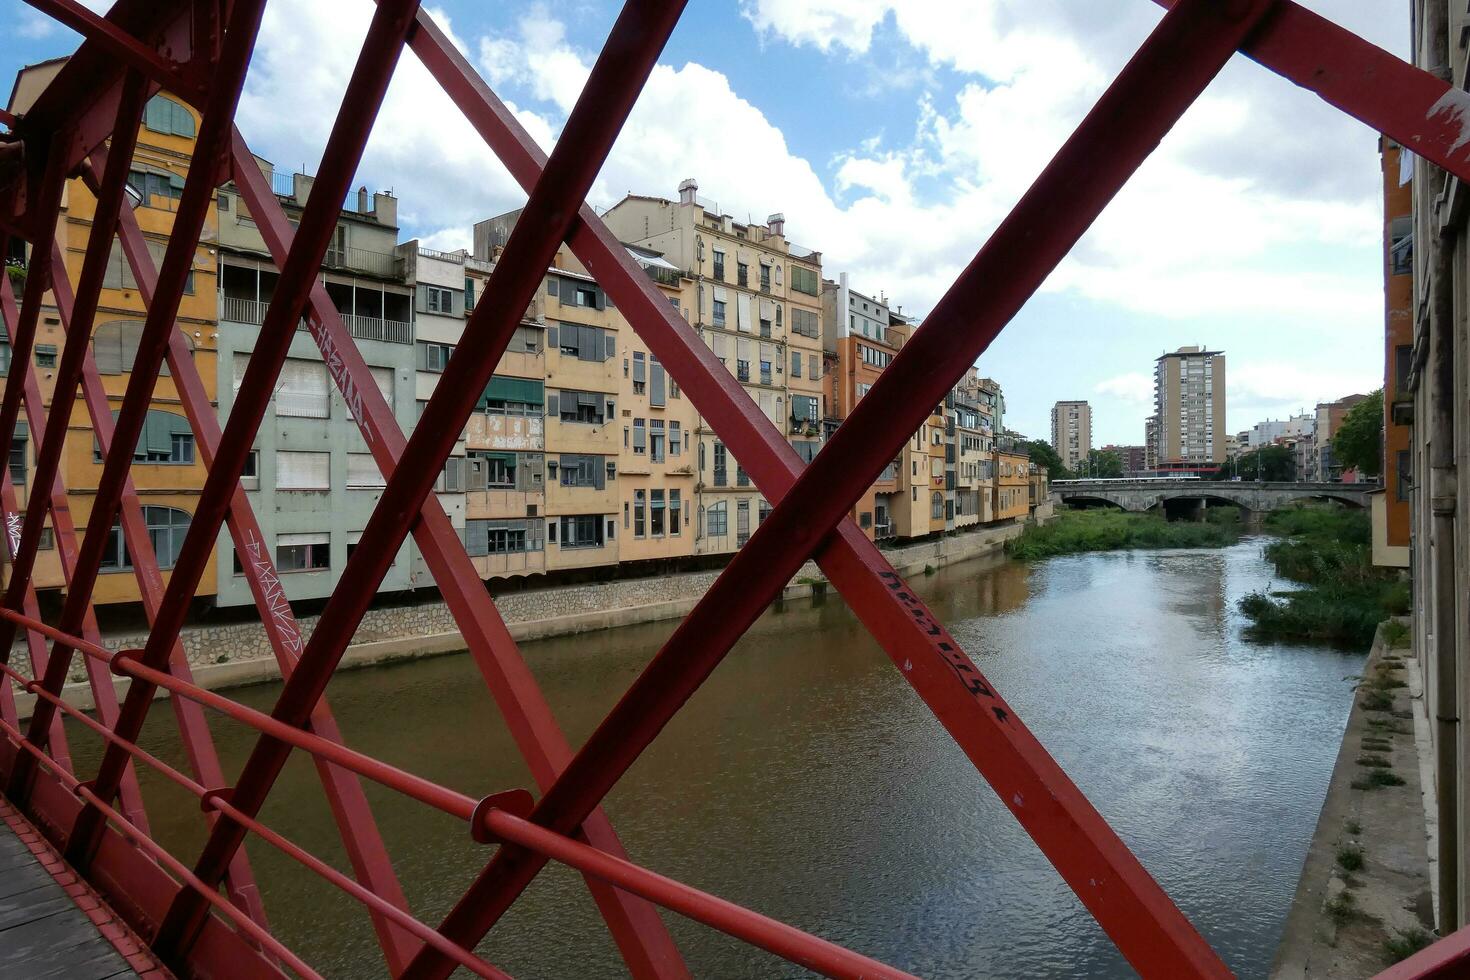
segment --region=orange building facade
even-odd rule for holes
[[[1384,261],[1385,303],[1383,489],[1373,497],[1373,551],[1375,564],[1406,568],[1409,564],[1412,475],[1411,448],[1412,394],[1405,390],[1413,359],[1413,279],[1412,184],[1401,147],[1385,137],[1380,138],[1384,200]]]

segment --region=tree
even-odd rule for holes
[[[1032,462],[1045,467],[1051,480],[1072,478],[1072,474],[1067,469],[1052,446],[1044,440],[1030,440],[1020,443],[1019,447],[1028,453]]]
[[[1296,479],[1295,459],[1292,450],[1285,446],[1271,445],[1242,455],[1237,459],[1238,473],[1243,480],[1260,480],[1272,482],[1289,482]]]
[[[1331,441],[1333,457],[1344,470],[1353,469],[1366,476],[1375,477],[1380,475],[1382,467],[1383,391],[1381,387],[1348,411]]]
[[[1121,478],[1124,474],[1123,462],[1119,454],[1113,451],[1091,450],[1088,457],[1087,470],[1089,476],[1097,478]]]

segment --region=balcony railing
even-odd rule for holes
[[[335,248],[328,249],[323,260],[324,267],[346,269],[389,278],[401,276],[402,259],[396,254],[349,247],[341,249]]]
[[[222,301],[220,319],[226,321],[244,324],[263,325],[269,303],[242,298],[234,298],[226,296]]]
[[[348,315],[344,314],[342,318],[353,338],[411,345],[413,341],[411,323],[372,317]]]
[[[295,184],[294,175],[289,173],[271,172],[270,179],[272,192],[278,196],[293,197],[295,192]]]
[[[681,275],[679,270],[656,265],[643,265],[642,268],[653,281],[670,286],[679,286]]]

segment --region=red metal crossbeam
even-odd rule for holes
[[[317,625],[298,670],[284,688],[273,714],[298,725],[322,694],[391,561],[432,489],[440,466],[456,441],[576,212],[562,202],[583,198],[681,11],[683,2],[631,3],[624,8],[568,122],[557,153],[534,191],[480,302],[467,323],[456,363],[451,363],[430,400],[361,537]],[[289,747],[264,738],[258,742],[235,785],[233,802],[247,812],[258,811],[289,754]],[[211,836],[195,869],[203,881],[215,880],[243,834],[223,823]],[[202,911],[197,903],[181,895],[182,902],[193,906],[169,917],[175,928],[187,934]],[[284,274],[271,310],[273,315],[285,284]],[[304,217],[292,256],[308,226]],[[314,193],[323,194],[320,175]],[[388,6],[387,0],[377,8],[380,15]],[[237,400],[231,423],[240,410]]]
[[[537,785],[550,787],[573,754],[535,680],[436,495],[426,496],[412,534],[437,586]],[[306,323],[381,472],[391,474],[398,466],[407,443],[390,406],[371,377],[370,370],[321,282],[313,285]],[[684,975],[681,958],[656,910],[647,902],[590,877],[588,885],[622,955],[636,976]],[[244,140],[237,132],[234,153],[236,185],[277,265],[284,264],[294,232]],[[625,853],[606,815],[599,808],[580,827],[586,839],[602,851],[621,856]]]
[[[216,174],[210,162],[222,159],[263,11],[264,0],[238,0],[232,12],[228,38],[202,120],[195,161],[186,179],[159,279],[158,290],[148,311],[139,347],[115,428],[115,441],[105,459],[72,582],[59,619],[64,632],[73,634],[88,612],[92,592],[124,488],[164,355],[204,222],[212,201]],[[87,822],[94,808],[83,808],[83,826],[71,828],[66,857],[76,866],[85,866],[96,841],[97,821]],[[49,692],[59,694],[71,662],[71,649],[55,645],[42,683]],[[33,740],[43,734],[55,712],[48,702],[37,703],[27,736]],[[24,785],[30,756],[20,756],[11,777],[11,786]],[[110,799],[127,767],[123,764],[105,786],[98,781],[99,794]],[[0,627],[0,642],[6,641],[11,630],[8,623]],[[117,724],[128,722],[126,705]],[[162,653],[166,659],[173,642]]]
[[[608,791],[821,542],[872,482],[989,342],[1040,284],[1233,53],[1269,4],[1240,4],[1229,13],[1207,0],[1190,0],[1168,14],[1037,181],[855,410],[747,543],[539,804],[532,819],[563,833]],[[1136,969],[1197,976],[1226,975],[1229,971],[953,641],[925,612],[921,618],[933,636],[905,650],[972,695],[962,711],[939,715],[998,793]],[[545,862],[522,850],[502,849],[445,922],[444,932],[459,941],[475,941],[504,912]],[[913,599],[894,574],[891,604]],[[711,416],[723,437],[729,412]],[[431,961],[426,951],[414,966]]]
[[[93,12],[75,0],[23,0],[28,4],[60,23],[82,35],[135,71],[169,89],[183,93],[189,92],[192,86],[185,82],[176,66],[164,59],[157,50],[142,43],[135,35]],[[141,119],[141,108],[137,117]]]
[[[227,520],[230,536],[261,616],[262,624],[283,677],[290,677],[302,648],[301,634],[245,490],[236,485]],[[407,908],[406,900],[360,784],[350,774],[317,760],[317,769],[349,859],[360,882],[399,908]],[[212,468],[221,434],[213,403],[204,387],[186,340],[176,331],[170,334],[167,361],[180,401],[193,430],[200,457],[206,468]],[[134,214],[130,210],[123,212],[119,238],[145,306],[151,304],[157,273]],[[373,922],[390,969],[396,971],[414,950],[412,939],[385,917],[374,913]],[[340,731],[325,699],[311,716],[312,731],[330,740],[342,742]],[[150,598],[150,627],[156,617],[162,586],[160,581]],[[205,781],[211,785],[223,785],[223,778]]]

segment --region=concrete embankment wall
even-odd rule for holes
[[[630,579],[498,595],[495,602],[517,642],[679,618],[688,613],[718,576],[718,570],[643,579]],[[447,607],[440,600],[417,604],[374,608],[367,613],[341,663],[350,668],[461,651],[466,645]],[[182,635],[196,683],[210,690],[279,680],[279,668],[259,622],[188,627]],[[905,577],[964,561],[999,554],[1006,541],[1020,534],[1024,525],[1017,523],[987,527],[886,550],[888,561]],[[781,601],[804,599],[827,585],[815,563],[808,561],[782,591]],[[62,693],[69,702],[84,708],[94,707],[93,695],[79,664],[74,664],[72,679]],[[103,643],[110,649],[138,649],[146,645],[147,634],[106,636]],[[34,700],[31,695],[16,695],[21,717],[28,717]],[[318,618],[302,617],[298,622],[304,638],[309,639]],[[18,644],[11,655],[16,663],[28,663],[23,647]],[[121,698],[127,687],[126,678],[115,682]]]

